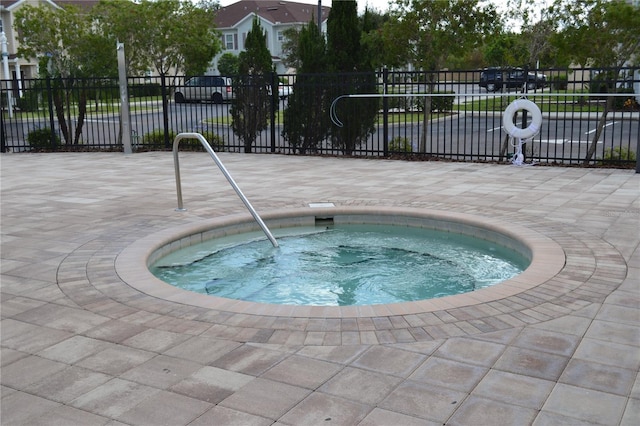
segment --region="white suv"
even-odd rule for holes
[[[214,76],[197,76],[187,80],[183,86],[177,86],[175,90],[174,99],[176,103],[180,103],[194,101],[211,101],[214,103],[221,103],[233,99],[232,81],[230,77]]]

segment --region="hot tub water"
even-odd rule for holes
[[[470,292],[509,279],[523,271],[530,262],[518,253],[495,243],[461,234],[406,226],[345,224],[341,225],[294,227],[274,230],[280,246],[276,248],[258,232],[234,235],[215,239],[180,250],[158,260],[150,268],[154,275],[164,281],[183,289],[227,298],[266,303],[321,306],[366,305],[412,301]]]

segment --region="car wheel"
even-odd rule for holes
[[[527,90],[534,90],[538,87],[536,87],[536,83],[534,82],[528,82],[527,85]]]
[[[182,93],[178,92],[176,92],[174,96],[175,103],[184,103],[185,101],[184,95]]]
[[[497,86],[493,83],[488,83],[486,87],[486,90],[489,92],[495,92],[497,90]]]
[[[221,104],[223,102],[223,98],[222,94],[216,92],[212,94],[212,99],[213,103],[217,104]]]

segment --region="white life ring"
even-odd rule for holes
[[[503,126],[506,132],[514,138],[517,138],[522,140],[531,138],[537,134],[541,129],[542,115],[540,110],[535,103],[526,99],[516,99],[506,108],[503,117]],[[525,128],[520,128],[515,125],[514,120],[515,113],[520,110],[525,110],[531,114],[532,120],[529,126]]]

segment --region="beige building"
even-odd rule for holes
[[[267,35],[267,46],[271,53],[276,68],[279,73],[285,73],[286,69],[282,63],[282,45],[284,41],[284,31],[292,27],[300,27],[308,23],[312,19],[317,20],[318,10],[318,5],[286,1],[254,0],[242,0],[219,9],[214,23],[221,34],[223,49],[222,53],[229,52],[237,55],[244,50],[244,43],[247,34],[251,28],[254,16],[258,17],[263,28]],[[9,68],[8,76],[3,71],[0,80],[12,80],[16,83],[13,87],[19,86],[24,79],[38,78],[38,65],[36,60],[18,57],[17,53],[19,41],[14,26],[14,14],[22,7],[29,5],[36,6],[40,5],[56,8],[72,5],[82,8],[90,8],[99,2],[99,0],[0,0],[0,29],[6,36],[6,50]],[[330,8],[323,5],[321,20],[322,31],[326,32],[326,22]],[[217,74],[217,61],[219,55],[213,60],[209,74]]]
[[[37,76],[37,63],[33,60],[26,60],[17,56],[18,43],[18,35],[15,30],[13,22],[15,12],[25,5],[49,4],[52,7],[57,7],[52,1],[26,0],[0,0],[0,30],[4,36],[3,41],[6,39],[2,47],[3,62],[8,54],[9,74],[8,76],[3,68],[2,80],[21,80],[25,78],[33,78]]]
[[[12,80],[20,84],[24,79],[37,78],[38,76],[37,61],[33,59],[27,59],[18,57],[17,52],[19,46],[18,35],[15,30],[14,25],[15,12],[26,5],[38,6],[39,5],[55,8],[64,7],[68,5],[73,5],[82,8],[91,7],[99,2],[99,0],[0,0],[0,31],[6,36],[6,50],[2,51],[3,57],[7,55],[9,67],[9,76],[3,71],[1,80]]]

